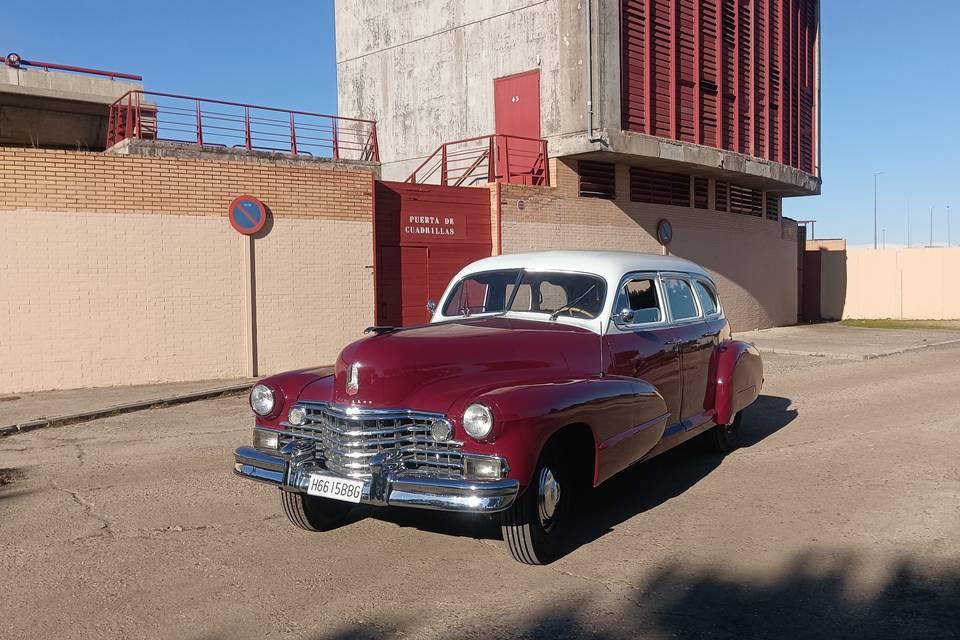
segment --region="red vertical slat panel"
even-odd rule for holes
[[[699,17],[699,79],[700,121],[700,143],[714,146],[718,145],[719,121],[717,116],[719,85],[718,65],[719,61],[717,19],[717,0],[701,0],[698,7]]]
[[[736,15],[734,0],[721,0],[721,50],[722,96],[723,100],[722,109],[722,148],[736,150],[738,130],[736,112],[737,92]]]
[[[651,57],[649,70],[651,79],[652,107],[650,118],[650,134],[673,139],[671,107],[674,103],[673,92],[673,59],[672,4],[671,0],[651,0],[649,4],[651,8],[650,21],[650,51]]]
[[[737,0],[737,70],[738,74],[737,91],[737,121],[738,125],[737,150],[747,154],[752,153],[752,117],[753,96],[752,31],[751,0]]]
[[[769,158],[766,133],[769,71],[768,72],[769,59],[767,47],[767,38],[768,22],[766,8],[766,0],[754,0],[753,15],[754,81],[754,111],[753,115],[754,125],[753,152],[757,157]]]
[[[782,13],[780,6],[781,0],[767,0],[769,4],[768,17],[769,26],[768,33],[768,44],[769,66],[768,72],[769,82],[767,96],[769,106],[768,119],[768,138],[769,144],[767,157],[772,160],[780,162],[780,132],[779,107],[781,100],[781,86],[782,82],[780,32],[782,34],[780,20]]]
[[[766,158],[813,172],[816,168],[816,40],[819,27],[819,0],[621,0],[622,124],[626,130],[728,149]]]
[[[678,30],[677,46],[679,79],[678,83],[676,120],[678,124],[678,139],[689,142],[697,142],[697,129],[696,114],[698,101],[696,97],[696,64],[695,0],[676,0],[678,12],[677,26]]]
[[[644,93],[647,69],[646,48],[646,0],[623,0],[621,4],[621,96],[622,128],[629,131],[646,132],[646,97]]]

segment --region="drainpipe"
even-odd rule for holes
[[[602,138],[594,136],[593,84],[593,35],[592,0],[586,0],[585,6],[586,10],[586,34],[587,50],[586,73],[586,84],[587,92],[586,111],[587,133],[589,142],[598,142],[605,145],[608,143]]]

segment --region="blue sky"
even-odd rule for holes
[[[846,237],[851,245],[873,245],[873,172],[879,171],[879,219],[889,244],[905,244],[907,201],[912,205],[914,243],[929,241],[929,210],[934,207],[934,241],[942,244],[946,237],[946,204],[953,204],[953,244],[960,244],[960,189],[955,160],[960,159],[960,142],[957,26],[960,22],[960,3],[944,0],[905,3],[888,0],[822,0],[822,197],[788,199],[784,213],[798,219],[817,219],[817,237]],[[34,0],[5,11],[0,24],[0,50],[18,52],[26,58],[142,74],[149,89],[329,113],[336,113],[335,49],[332,0],[279,0],[275,2],[204,0],[126,4],[126,17],[121,5],[86,1]]]

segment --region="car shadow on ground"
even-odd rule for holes
[[[654,508],[683,493],[706,477],[723,462],[724,455],[707,451],[694,439],[655,458],[627,469],[590,492],[589,500],[582,500],[576,517],[579,521],[570,551],[601,537],[626,520]],[[502,540],[498,517],[404,509],[359,507],[351,515],[351,522],[370,517],[393,523],[403,527],[410,527],[439,534],[483,539]],[[798,415],[788,398],[762,395],[744,411],[741,438],[742,448],[752,447],[791,423]]]
[[[680,561],[628,579],[622,591],[617,587],[620,604],[610,605],[606,592],[570,591],[559,605],[520,608],[514,613],[484,620],[480,613],[470,626],[449,629],[441,637],[454,640],[476,637],[505,637],[535,639],[575,638],[626,638],[667,637],[681,640],[708,639],[826,639],[900,640],[908,638],[943,639],[960,637],[960,563],[946,564],[904,553],[892,559],[871,558],[847,549],[806,549],[788,559],[786,563],[762,575],[744,576],[720,564],[703,565]],[[415,636],[418,629],[409,629],[409,623],[385,614],[372,623],[342,626],[326,634],[306,636],[312,640],[336,640]],[[428,617],[418,621],[429,626]]]

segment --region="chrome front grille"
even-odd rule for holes
[[[370,459],[381,451],[390,454],[391,464],[399,465],[404,475],[418,475],[435,478],[458,479],[463,477],[462,442],[453,441],[437,442],[431,437],[431,427],[435,421],[447,419],[442,415],[402,410],[391,411],[347,408],[319,403],[302,403],[297,403],[307,411],[306,424],[299,426],[287,425],[288,433],[296,440],[314,445],[315,457],[331,471],[340,475],[360,479],[371,478]]]

